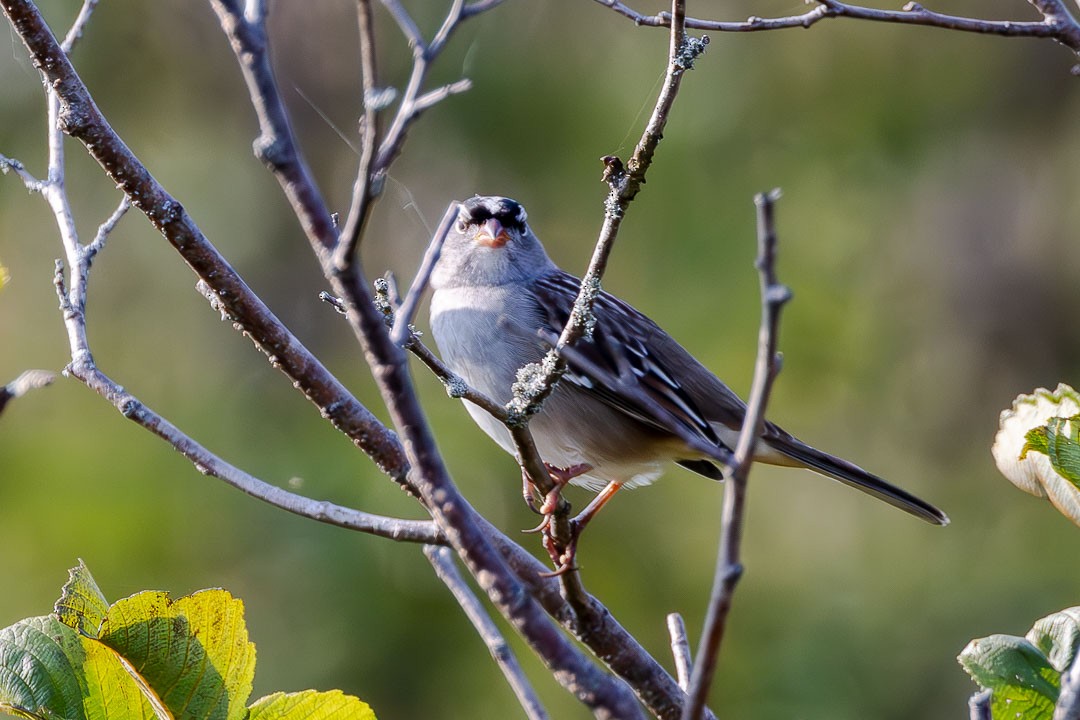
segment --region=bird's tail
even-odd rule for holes
[[[947,515],[935,506],[847,461],[820,451],[783,432],[771,433],[767,430],[764,442],[772,449],[801,465],[866,493],[930,523],[943,526],[949,523]]]

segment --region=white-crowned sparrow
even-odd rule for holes
[[[672,461],[706,477],[722,479],[714,460],[724,458],[735,445],[746,407],[740,398],[648,317],[611,295],[603,291],[595,298],[595,324],[590,337],[580,339],[567,356],[568,370],[530,425],[539,453],[551,467],[588,466],[570,482],[596,489],[607,487],[606,497],[622,486],[640,486],[654,481]],[[566,323],[581,283],[554,264],[527,223],[524,207],[509,198],[476,196],[464,202],[432,274],[431,322],[433,335],[447,365],[473,387],[502,403],[510,401],[519,368],[541,360]],[[807,468],[856,488],[933,524],[946,525],[949,518],[934,506],[844,460],[810,447],[775,425],[766,423],[754,460]],[[472,404],[465,403],[475,422],[507,452],[516,452],[509,432],[502,423]]]

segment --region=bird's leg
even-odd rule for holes
[[[550,522],[544,530],[544,546],[556,567],[555,571],[549,575],[556,576],[561,575],[576,568],[575,561],[578,541],[585,527],[600,510],[622,487],[622,483],[612,480],[582,511],[569,521],[570,536],[568,540],[564,542],[552,536]]]
[[[570,521],[574,530],[575,536],[580,535],[584,528],[588,523],[600,510],[622,487],[622,483],[615,481],[611,481],[581,512]]]

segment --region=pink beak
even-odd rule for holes
[[[499,221],[493,218],[490,218],[481,225],[475,236],[475,242],[482,246],[492,248],[501,248],[511,239],[509,234]]]

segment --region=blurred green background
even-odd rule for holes
[[[745,718],[956,718],[974,687],[953,659],[970,638],[996,632],[1023,633],[1037,617],[1080,602],[1080,531],[1045,503],[1018,492],[996,472],[989,452],[999,413],[1018,393],[1080,380],[1080,336],[1069,321],[1080,299],[1080,79],[1069,73],[1077,58],[1053,43],[839,20],[801,31],[718,35],[685,82],[646,188],[629,212],[604,285],[650,314],[744,395],[750,382],[758,318],[752,194],[779,185],[780,274],[796,295],[782,322],[783,367],[769,416],[818,447],[841,454],[941,505],[954,523],[937,529],[808,472],[763,468],[752,475],[743,579],[712,700],[719,714]],[[13,403],[0,421],[0,626],[48,610],[76,557],[84,558],[112,600],[148,587],[178,594],[223,585],[244,599],[259,658],[255,691],[340,687],[369,701],[381,718],[520,718],[520,711],[485,649],[416,547],[336,530],[268,507],[199,474],[176,453],[75,381],[64,380]],[[601,155],[629,154],[655,98],[666,52],[666,32],[636,26],[590,0],[511,2],[461,28],[434,74],[435,83],[470,76],[475,88],[430,110],[413,131],[363,246],[367,270],[410,278],[446,202],[478,193],[515,196],[558,263],[582,272],[602,218]],[[103,2],[73,59],[109,121],[262,297],[355,393],[385,417],[349,329],[316,295],[325,285],[274,180],[251,155],[256,124],[232,55],[207,2]],[[417,517],[419,509],[338,434],[193,290],[194,276],[141,216],[126,217],[93,268],[88,312],[92,344],[101,369],[210,448],[268,481],[366,510]],[[588,587],[670,668],[664,614],[681,611],[696,639],[712,575],[721,489],[674,468],[657,486],[621,496],[589,530],[579,557]],[[357,157],[345,141],[359,113],[356,32],[351,2],[273,2],[275,65],[300,138],[331,205],[345,212]],[[50,277],[60,246],[47,206],[11,176],[0,179],[0,260],[13,276],[0,293],[0,381],[30,367],[63,368],[68,348]],[[421,369],[417,379],[454,478],[477,508],[511,534],[535,522],[520,500],[517,469]],[[44,175],[44,104],[38,77],[16,37],[0,33],[0,150]],[[69,187],[79,228],[88,239],[119,195],[80,147],[70,144]],[[804,12],[799,0],[690,3],[692,13],[733,19]],[[377,11],[382,84],[403,85],[410,55],[382,8]],[[588,715],[516,644],[553,718]],[[1021,0],[939,0],[934,9],[992,17],[1034,18]],[[66,28],[77,2],[42,2],[53,27]],[[409,3],[429,35],[445,3]]]

